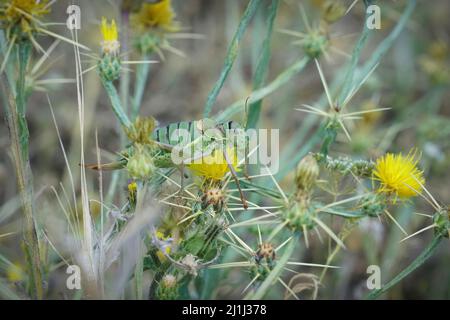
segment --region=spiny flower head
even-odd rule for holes
[[[127,169],[130,176],[134,179],[140,179],[144,180],[150,178],[152,174],[153,174],[155,170],[155,166],[153,161],[153,157],[151,156],[150,151],[147,147],[139,144],[138,143],[135,147],[133,155],[129,157],[127,164]]]
[[[101,25],[102,43],[101,41],[102,52],[105,54],[117,55],[119,51],[120,45],[118,38],[118,32],[116,24],[114,19],[112,19],[111,23],[108,23],[107,19],[103,16]]]
[[[312,30],[308,33],[307,33],[305,37],[301,43],[306,54],[311,58],[317,58],[321,56],[325,52],[329,45],[329,41],[327,37],[321,30],[317,29],[318,30]]]
[[[271,262],[276,259],[275,258],[276,256],[274,246],[270,243],[263,243],[259,244],[258,249],[255,254],[255,258],[257,262],[258,263],[260,263],[264,258],[267,262]]]
[[[35,17],[42,16],[49,13],[50,9],[48,5],[48,0],[39,1],[33,0],[11,0],[7,1],[3,0],[0,3],[2,10],[1,18],[10,21],[17,21],[21,19],[25,19],[30,20],[30,16]]]
[[[187,166],[197,175],[208,179],[217,180],[222,180],[225,175],[229,170],[229,167],[225,157],[223,151],[219,149],[215,149],[211,154],[203,157],[199,161],[195,160]],[[229,161],[230,159],[231,164],[235,171],[238,171],[238,159],[237,154],[234,148],[227,147],[226,151]]]
[[[37,18],[38,18],[50,12],[50,8],[48,0],[37,1],[35,0],[0,0],[0,22],[2,23],[2,27],[8,28],[12,28],[18,26],[23,33],[28,33],[34,30],[33,26]]]
[[[178,31],[178,26],[175,20],[175,14],[172,8],[171,0],[162,0],[155,3],[144,3],[139,11],[131,17],[133,23],[139,30],[144,31],[151,29],[156,29],[168,32]]]
[[[133,143],[137,143],[147,145],[152,143],[153,141],[151,137],[156,125],[156,120],[152,117],[137,117],[131,128],[125,129],[126,133],[128,137]]]
[[[223,190],[220,188],[214,187],[206,190],[205,191],[201,198],[202,204],[202,208],[203,210],[209,206],[210,205],[212,205],[215,211],[221,211],[225,200],[225,196]]]
[[[379,192],[397,196],[401,198],[409,198],[417,195],[422,190],[422,186],[425,182],[422,171],[417,167],[417,165],[419,158],[415,152],[409,152],[407,156],[403,156],[402,154],[396,154],[388,153],[376,161],[375,168],[373,172],[373,180],[376,180],[380,182]]]

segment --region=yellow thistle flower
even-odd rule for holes
[[[406,157],[401,154],[396,154],[388,153],[377,160],[373,174],[373,180],[376,180],[380,182],[379,192],[388,194],[392,194],[401,198],[409,198],[415,196],[422,191],[422,185],[426,182],[423,176],[423,172],[416,166],[420,158],[416,156],[416,152],[410,152]]]
[[[141,30],[155,29],[159,29],[165,31],[172,32],[178,30],[178,26],[175,20],[175,14],[172,8],[171,0],[162,0],[155,3],[144,3],[141,8],[140,11],[132,15],[131,19],[133,24]]]
[[[101,28],[102,37],[103,39],[101,43],[103,54],[110,54],[115,55],[119,52],[120,44],[118,40],[118,32],[116,24],[114,18],[109,25],[107,20],[104,16],[102,19]]]
[[[200,164],[197,160],[187,166],[197,175],[206,178],[216,180],[221,180],[229,170],[228,164],[225,158],[222,150],[215,149],[211,154],[202,158]],[[227,148],[226,152],[231,162],[231,164],[235,171],[239,171],[238,168],[238,159],[237,154],[233,148]]]

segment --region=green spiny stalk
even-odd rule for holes
[[[129,12],[123,9],[121,16],[121,22],[122,26],[123,34],[121,38],[121,46],[123,53],[122,59],[126,61],[129,59],[129,50],[128,46],[129,42]],[[120,81],[120,93],[123,110],[127,113],[128,109],[130,78],[130,72],[125,72],[121,74]]]
[[[114,85],[112,81],[107,80],[102,77],[101,78],[102,82],[107,93],[110,99],[113,110],[117,118],[120,122],[122,126],[128,129],[132,126],[131,122],[123,109],[120,98]]]
[[[29,133],[25,115],[26,111],[26,87],[25,83],[26,71],[31,52],[31,44],[27,42],[19,42],[18,47],[18,55],[19,73],[16,86],[16,97],[14,98],[12,91],[7,89],[7,81],[6,76],[1,75],[2,91],[5,97],[9,97],[9,102],[5,108],[7,121],[11,140],[11,147],[16,176],[25,223],[24,230],[23,248],[25,252],[26,259],[29,265],[30,285],[30,290],[34,298],[39,299],[43,299],[42,272],[37,232],[34,217],[32,175],[30,165],[28,149],[29,149]]]

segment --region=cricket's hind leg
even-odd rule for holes
[[[223,150],[224,157],[227,163],[227,164],[232,176],[233,176],[234,180],[239,191],[240,196],[243,207],[246,209],[248,208],[248,205],[241,188],[237,174],[230,160],[226,151],[227,150]]]

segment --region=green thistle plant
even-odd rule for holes
[[[23,246],[27,262],[20,273],[12,268],[15,264],[0,252],[0,297],[52,298],[60,292],[52,286],[46,291],[44,279],[57,279],[61,266],[80,265],[83,289],[69,298],[190,299],[210,299],[241,296],[245,299],[304,298],[309,290],[313,299],[330,297],[342,274],[328,275],[328,270],[348,265],[342,252],[348,248],[358,253],[358,260],[381,265],[388,281],[378,290],[370,292],[367,298],[377,298],[386,293],[434,255],[440,243],[450,236],[450,211],[433,197],[428,187],[433,178],[432,156],[423,156],[420,164],[415,152],[402,156],[407,139],[417,132],[421,140],[417,148],[424,149],[431,136],[444,155],[448,133],[440,107],[444,98],[448,47],[434,44],[418,63],[431,82],[440,85],[417,99],[424,89],[409,82],[403,64],[395,63],[395,68],[379,67],[376,86],[370,80],[381,60],[395,43],[415,9],[415,0],[408,1],[401,15],[391,14],[377,38],[361,19],[361,32],[350,55],[333,45],[335,22],[345,19],[352,8],[363,11],[372,1],[354,2],[347,8],[342,1],[318,0],[299,10],[305,32],[280,29],[282,33],[296,37],[293,43],[303,50],[288,50],[283,38],[271,37],[279,24],[291,23],[297,15],[281,1],[249,0],[239,20],[227,14],[226,25],[236,25],[236,31],[229,36],[223,64],[204,101],[203,115],[213,118],[168,123],[172,114],[163,108],[174,92],[164,95],[155,89],[171,84],[190,107],[199,104],[187,100],[204,91],[204,84],[195,82],[203,70],[196,70],[187,94],[183,89],[186,84],[180,70],[188,64],[182,60],[171,60],[156,70],[150,69],[150,57],[158,55],[164,61],[166,51],[186,56],[171,45],[174,39],[197,39],[200,35],[184,33],[178,20],[184,21],[185,8],[176,16],[170,0],[148,1],[121,1],[121,19],[102,19],[100,29],[102,38],[98,55],[79,51],[87,47],[49,31],[40,19],[48,14],[51,1],[8,1],[0,4],[2,66],[0,70],[2,92],[12,145],[12,153],[24,217]],[[56,200],[37,201],[33,188],[29,152],[40,152],[39,148],[29,145],[27,103],[33,91],[46,89],[38,79],[40,69],[55,44],[34,64],[32,48],[42,51],[36,40],[38,35],[52,36],[75,46],[80,155],[67,155],[63,147],[68,139],[66,130],[59,131],[56,119],[66,111],[51,112],[67,169],[68,183],[52,189]],[[261,145],[247,151],[247,137],[243,134],[231,147],[222,131],[232,128],[238,121],[243,129],[282,124],[291,137],[281,141],[280,172],[274,173],[266,165],[245,163],[251,153],[259,153]],[[85,97],[97,96],[94,81],[102,84],[112,109],[113,125],[99,114],[86,120]],[[403,249],[398,243],[434,231],[432,240],[406,268],[396,258]],[[177,129],[187,129],[190,136],[200,133],[201,139],[180,146],[200,152],[199,158],[184,157],[180,163],[171,158],[179,145],[172,134]],[[295,109],[307,114],[300,123],[289,104],[295,100],[315,98],[314,82],[302,71],[315,67],[321,82],[319,99],[311,105],[303,104]],[[326,74],[322,69],[322,58],[333,58],[338,53],[349,60],[330,64]],[[98,131],[93,149],[89,122],[94,122]],[[0,223],[9,219],[8,204],[0,209]],[[112,138],[116,133],[121,139],[105,146],[99,139]],[[414,212],[424,204],[431,205],[431,214]],[[241,5],[231,2],[224,7],[237,13]],[[396,109],[383,118],[390,108],[377,107],[380,102],[390,104]],[[96,163],[86,164],[85,157],[92,157],[92,149],[97,155]],[[276,118],[264,109],[276,103]],[[35,218],[37,208],[45,213],[42,223]],[[89,58],[87,69],[81,67],[81,56]],[[396,57],[409,40],[405,40],[392,56]],[[214,114],[214,105],[230,102]],[[245,148],[245,159],[239,159],[235,154]],[[164,124],[160,128],[155,118],[141,116],[150,113]],[[352,21],[358,21],[360,12],[352,12]],[[98,72],[83,81],[83,77],[91,70]],[[150,71],[156,85],[148,86]],[[212,128],[219,129],[220,134],[205,133]],[[401,62],[408,68],[413,56]],[[3,274],[9,277],[8,288],[3,283]],[[279,20],[279,10],[290,10]],[[146,90],[150,95],[148,103],[143,103]],[[283,55],[276,50],[281,40]],[[117,148],[117,153],[108,153],[107,148]],[[341,48],[351,47],[343,39]],[[312,25],[307,16],[317,17]],[[421,121],[424,115],[435,121]],[[178,121],[186,115],[177,112]],[[52,159],[59,171],[58,159]],[[129,72],[136,72],[134,82]],[[5,232],[0,239],[12,236]],[[370,144],[364,140],[370,133]],[[36,164],[43,162],[38,154]],[[275,92],[274,100],[266,99]]]

